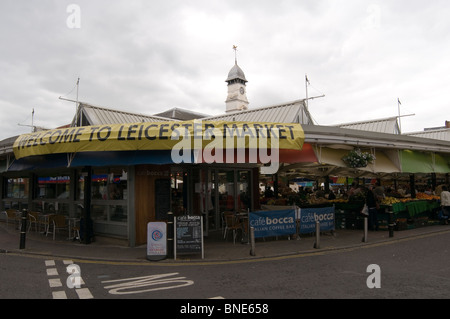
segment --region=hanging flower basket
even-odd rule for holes
[[[347,165],[348,166],[352,168],[362,168],[373,162],[375,160],[375,156],[374,155],[367,152],[363,152],[359,149],[356,149],[351,151],[345,156],[342,159]]]

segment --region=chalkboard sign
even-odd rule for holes
[[[174,225],[175,231],[175,245],[174,254],[176,260],[176,254],[180,254],[201,253],[204,259],[203,244],[203,225],[202,216],[197,216],[185,215],[183,216],[176,216]]]
[[[167,220],[167,214],[170,210],[170,193],[171,189],[170,184],[170,179],[156,179],[155,182],[155,214],[156,220]]]

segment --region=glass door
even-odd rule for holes
[[[220,214],[227,211],[236,212],[235,201],[235,175],[234,177],[235,171],[233,170],[218,170],[218,188],[219,204],[219,208]]]
[[[249,209],[251,209],[251,172],[247,170],[241,170],[237,172],[237,212],[248,212]]]

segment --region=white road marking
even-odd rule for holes
[[[49,279],[49,285],[51,288],[58,287],[62,287],[62,284],[60,279],[58,278],[51,278],[53,279]]]
[[[67,299],[67,295],[66,295],[65,291],[55,291],[53,292],[52,293],[53,299]]]
[[[80,299],[93,299],[93,296],[88,288],[77,288],[75,290],[77,294]],[[49,278],[48,281],[51,288],[63,287],[63,285],[60,278]],[[80,286],[85,284],[83,279],[80,275],[79,266],[73,264],[73,260],[63,260],[63,265],[72,265],[78,267],[78,271],[75,275],[80,276],[78,277]],[[67,299],[66,291],[53,291],[52,294],[53,299]],[[47,268],[46,270],[47,276],[51,277],[54,276],[59,276],[57,268]],[[45,260],[45,265],[48,267],[55,267],[56,265],[55,260]],[[68,273],[72,276],[75,274],[70,272]],[[74,288],[69,286],[68,286],[68,288]],[[67,279],[71,277],[69,276]]]
[[[87,288],[81,288],[79,289],[75,289],[75,290],[78,295],[80,299],[92,299],[94,298],[89,289]]]
[[[49,268],[45,271],[47,271],[47,275],[50,276],[57,276],[58,274],[58,272],[56,268]]]
[[[50,266],[55,266],[55,261],[53,260],[45,260],[45,264],[47,267]]]
[[[186,277],[174,277],[170,278],[171,276],[178,275],[178,273],[170,273],[166,274],[154,275],[131,278],[114,280],[102,281],[102,283],[117,283],[103,288],[108,289],[110,294],[134,294],[147,292],[161,290],[178,288],[195,284],[194,281],[186,279]],[[141,289],[148,286],[156,286],[156,287],[145,289]]]

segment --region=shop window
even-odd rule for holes
[[[101,222],[113,222],[126,223],[128,219],[128,211],[127,200],[128,196],[127,171],[121,168],[100,168],[98,169],[94,169],[92,175],[92,185],[91,189],[92,193],[92,204],[91,217],[94,221]],[[79,195],[84,197],[82,191],[84,188],[84,179],[81,175],[77,185],[80,188]]]
[[[127,199],[127,174],[124,170],[120,169],[109,169],[105,170],[94,170],[92,177],[92,200],[122,200]]]
[[[219,208],[221,212],[228,211],[235,211],[234,198],[235,198],[234,185],[235,187],[234,178],[234,170],[228,171],[219,171],[218,176],[218,180],[219,202]]]
[[[4,205],[4,208],[5,210],[10,209],[14,209],[19,210],[28,208],[26,207],[28,206],[24,204],[26,203],[22,203],[14,201],[6,201]]]
[[[238,171],[238,182],[237,186],[238,194],[238,210],[241,211],[246,211],[250,208],[251,198],[251,190],[250,186],[251,176],[250,171]]]
[[[103,205],[92,205],[91,218],[96,221],[107,221],[108,211],[107,206]]]
[[[77,200],[83,200],[84,198],[84,176],[79,173],[78,176],[78,178],[76,190],[76,195],[75,195]]]
[[[109,208],[109,212],[110,220],[116,222],[126,222],[128,213],[127,212],[127,205],[110,205]]]
[[[184,183],[187,177],[187,172],[183,172],[183,170],[177,170],[176,168],[171,171],[171,209],[175,216],[183,215],[185,210],[185,206],[183,192],[185,192],[184,186],[186,187]]]
[[[48,176],[46,177],[38,177],[38,192],[37,197],[41,199],[51,199],[68,200],[70,192],[70,176]]]
[[[14,198],[18,199],[25,198],[23,199],[28,198],[29,188],[29,178],[12,178],[7,180],[6,194],[6,198]]]
[[[3,209],[15,209],[17,210],[28,209],[28,199],[30,190],[29,189],[30,182],[29,178],[10,178],[5,180],[4,184],[3,199],[3,203],[0,203],[0,207],[3,207]]]

